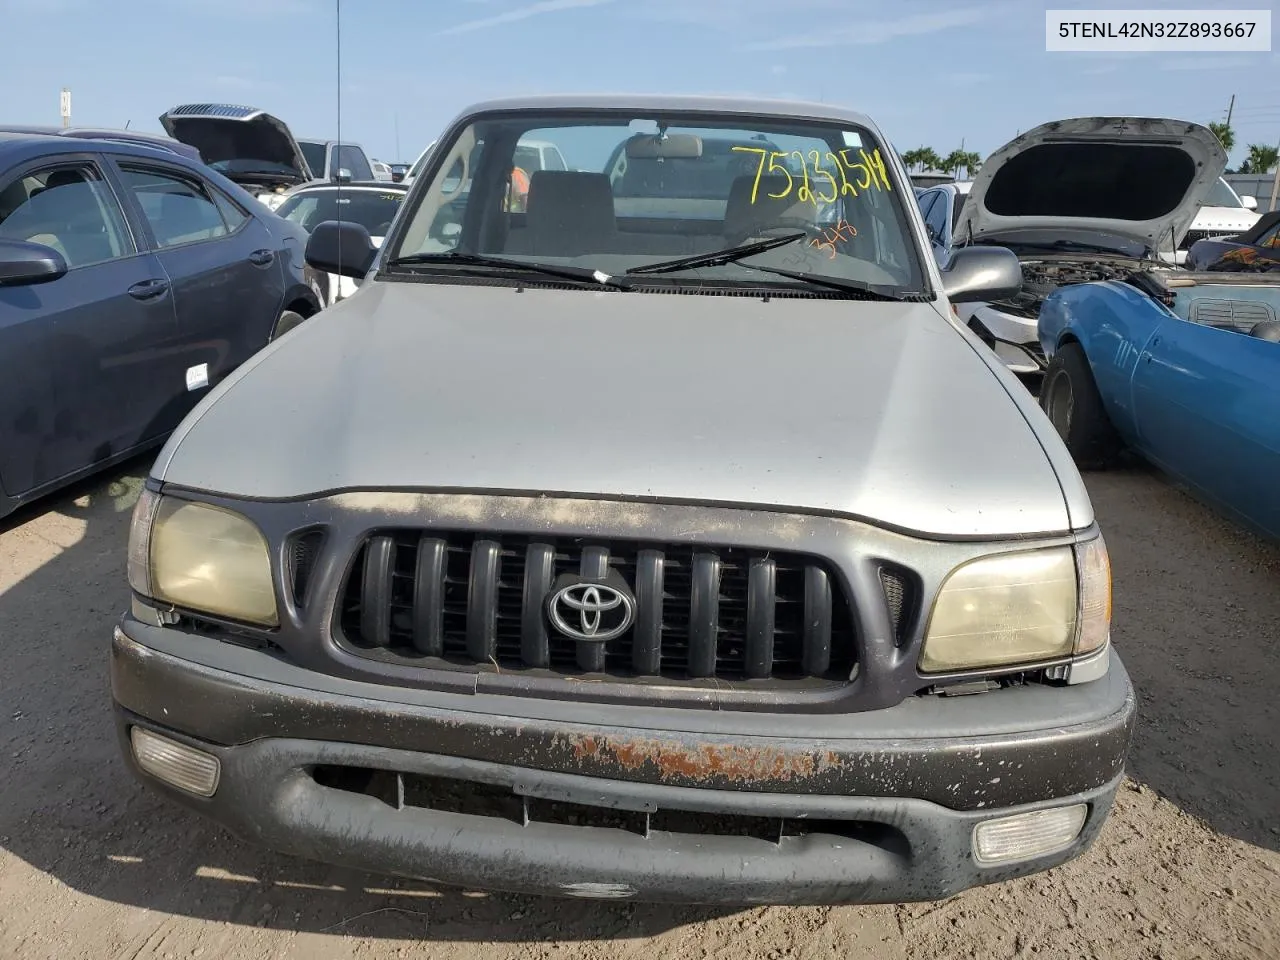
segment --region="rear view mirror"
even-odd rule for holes
[[[1021,265],[1016,255],[1007,248],[987,246],[962,247],[953,253],[942,272],[944,292],[951,303],[970,303],[1005,299],[1016,295],[1021,289],[1023,280]]]
[[[52,247],[26,241],[0,240],[0,286],[14,286],[38,284],[55,280],[67,273],[68,265],[63,256]]]
[[[376,255],[376,249],[366,228],[360,224],[346,221],[323,221],[311,231],[305,251],[305,262],[315,269],[328,273],[360,280],[366,276]]]
[[[1245,208],[1252,211],[1256,211],[1258,207],[1257,199],[1253,196],[1249,195],[1240,197],[1241,205]]]
[[[642,134],[628,139],[626,147],[626,154],[629,159],[696,159],[702,156],[702,139],[696,135],[680,134],[673,134],[662,137]]]

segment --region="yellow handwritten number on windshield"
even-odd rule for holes
[[[885,166],[878,147],[869,154],[865,149],[842,148],[838,153],[810,150],[807,156],[800,150],[786,152],[770,151],[765,148],[734,145],[731,151],[756,154],[759,158],[751,193],[751,204],[759,201],[761,182],[767,173],[771,179],[786,179],[778,192],[767,192],[768,199],[785,199],[794,193],[798,202],[818,204],[834,202],[840,196],[858,196],[861,189],[892,190]],[[793,157],[799,159],[799,175],[795,173],[784,161]],[[823,167],[823,159],[839,174],[839,183],[830,170]],[[824,179],[829,189],[814,190],[810,175],[820,188]]]

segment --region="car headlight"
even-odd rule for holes
[[[941,673],[1026,664],[1092,653],[1108,643],[1111,612],[1111,580],[1108,554],[1101,536],[1077,545],[1006,553],[966,562],[951,572],[937,595],[929,621],[919,664],[922,673]]]
[[[130,536],[128,574],[131,587],[141,595],[179,607],[264,626],[276,626],[279,622],[267,542],[256,526],[243,516],[221,507],[166,497],[145,490],[135,509]]]

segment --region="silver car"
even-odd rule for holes
[[[308,858],[444,883],[588,898],[743,904],[921,901],[1042,870],[1078,855],[1098,836],[1122,776],[1134,717],[1134,691],[1110,640],[1110,561],[1080,477],[1052,426],[1014,376],[952,315],[951,302],[1012,296],[1021,280],[1014,254],[988,245],[957,250],[942,273],[934,261],[906,171],[868,117],[828,105],[702,98],[585,96],[507,100],[469,108],[446,129],[379,249],[358,223],[318,223],[307,246],[314,267],[364,281],[358,292],[267,347],[191,412],[158,457],[135,513],[128,556],[133,601],[113,635],[112,688],[125,759],[143,782],[256,842]],[[514,150],[527,134],[555,144],[571,169],[534,171],[524,203],[513,203]]]

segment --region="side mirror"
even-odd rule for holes
[[[352,172],[347,168],[341,168],[337,170],[334,178],[336,182],[343,183],[352,181]]]
[[[944,292],[952,303],[967,303],[1005,299],[1015,295],[1021,290],[1023,281],[1021,265],[1016,255],[1007,248],[988,246],[968,246],[955,250],[942,272]]]
[[[366,228],[358,223],[343,221],[323,221],[310,232],[305,252],[305,262],[315,269],[331,274],[362,280],[368,272],[376,255],[376,249]]]
[[[1245,208],[1251,211],[1256,211],[1258,207],[1257,199],[1253,196],[1249,195],[1240,197],[1241,205]]]
[[[26,241],[0,240],[0,286],[10,286],[31,285],[53,281],[63,276],[68,271],[68,264],[62,255],[52,247]]]

